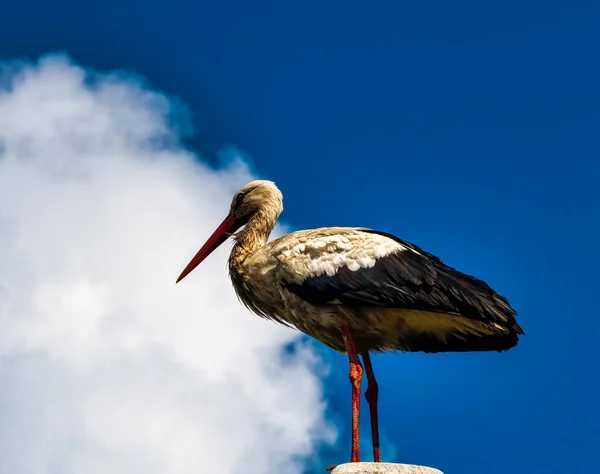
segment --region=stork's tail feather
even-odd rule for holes
[[[485,351],[494,351],[501,352],[506,351],[514,347],[518,344],[518,332],[512,332],[507,334],[483,337],[474,335],[450,335],[443,341],[433,335],[424,334],[417,338],[411,338],[409,351],[414,352],[436,353],[443,352],[462,352]],[[403,340],[402,345],[407,344]]]
[[[512,328],[515,333],[519,335],[525,335],[525,333],[518,323],[516,322],[515,321],[512,327]]]

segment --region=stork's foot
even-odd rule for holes
[[[329,465],[324,469],[327,471],[331,471],[337,467],[337,465]]]

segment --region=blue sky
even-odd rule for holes
[[[597,136],[600,124],[599,5],[592,2],[430,2],[407,5],[403,2],[276,1],[170,2],[97,2],[64,1],[60,9],[43,1],[4,6],[0,21],[0,55],[3,59],[32,58],[62,50],[81,64],[105,70],[126,69],[142,75],[151,86],[175,96],[190,108],[193,124],[186,143],[219,167],[222,148],[234,145],[249,155],[254,173],[277,182],[285,196],[284,222],[294,228],[340,225],[365,226],[394,233],[440,256],[447,263],[484,279],[513,303],[526,334],[517,348],[503,354],[376,355],[373,360],[380,387],[382,432],[385,440],[383,459],[437,466],[447,474],[552,473],[585,473],[596,461],[595,450],[600,444],[600,392],[596,380],[600,331],[597,289],[600,147]],[[330,418],[339,423],[342,437],[334,448],[324,447],[308,473],[349,458],[349,388],[346,359],[317,346],[334,368],[326,383]],[[364,434],[368,434],[368,419],[364,411]]]

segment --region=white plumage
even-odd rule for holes
[[[376,260],[392,253],[407,250],[404,246],[384,236],[362,232],[358,228],[328,228],[294,232],[287,235],[270,243],[265,250],[269,257],[277,260],[280,264],[280,277],[290,282],[300,283],[307,278],[323,275],[334,276],[341,267],[346,267],[352,271],[375,266]]]

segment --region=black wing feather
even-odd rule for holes
[[[302,284],[289,284],[287,289],[313,304],[320,305],[338,301],[344,305],[393,307],[460,315],[472,319],[487,322],[494,322],[522,334],[522,330],[515,321],[516,313],[505,298],[499,295],[483,281],[460,272],[446,265],[437,257],[412,244],[390,234],[369,229],[357,229],[363,232],[383,235],[418,253],[406,250],[380,258],[373,267],[360,269],[353,271],[346,267],[341,267],[334,276],[322,275],[306,279]]]

